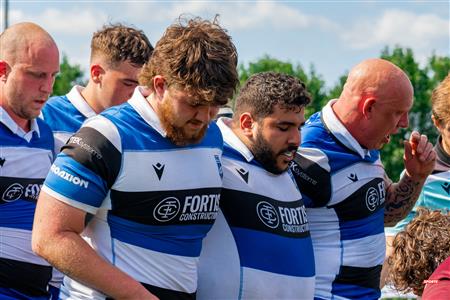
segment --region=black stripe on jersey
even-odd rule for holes
[[[365,267],[359,267],[341,266],[339,272],[334,281],[334,283],[347,284],[352,285],[379,290],[381,270],[383,266],[378,265],[374,267],[363,268]]]
[[[221,188],[211,188],[180,190],[143,192],[127,192],[112,190],[110,194],[112,208],[110,212],[113,216],[117,216],[127,220],[149,225],[172,225],[205,224],[212,224],[216,218],[218,213]]]
[[[13,202],[17,200],[23,200],[32,202],[36,202],[42,185],[44,181],[44,178],[40,179],[19,178],[15,177],[0,177],[0,205],[6,203]]]
[[[309,225],[306,217],[305,208],[302,200],[287,202],[280,201],[260,195],[247,192],[233,190],[224,188],[221,197],[220,206],[229,226],[238,227],[276,234],[278,235],[297,238],[301,238],[309,236]]]
[[[386,194],[384,182],[382,178],[375,178],[370,181],[361,187],[345,199],[345,200],[334,205],[328,206],[330,208],[334,208],[340,220],[345,221],[358,220],[369,216],[385,206],[385,194]],[[356,215],[355,212],[359,212]]]
[[[191,293],[191,294],[178,291],[171,290],[143,283],[141,283],[146,289],[161,300],[195,300],[196,298],[196,293]],[[108,297],[106,300],[112,300],[113,298]]]
[[[0,258],[0,286],[2,287],[11,288],[27,295],[36,297],[41,296],[50,296],[47,290],[47,286],[52,276],[52,266],[45,266],[14,260],[4,258]]]
[[[300,189],[301,193],[309,197],[313,202],[313,207],[323,207],[330,201],[332,192],[331,187],[331,178],[330,173],[321,167],[316,163],[304,157],[297,152],[293,161],[292,160],[289,166],[293,174],[297,184]]]
[[[101,177],[106,181],[109,188],[110,188],[116,179],[121,167],[121,154],[118,150],[106,137],[96,130],[90,127],[82,127],[77,133],[70,138],[66,145],[62,147],[62,152],[71,157],[79,163],[88,168]]]

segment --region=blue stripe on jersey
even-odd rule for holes
[[[249,162],[246,160],[240,152],[233,148],[225,142],[224,145],[224,149],[223,156],[237,161],[241,161],[246,163],[247,164],[256,166],[260,168],[263,168],[263,166],[258,162],[254,159],[253,159]]]
[[[29,201],[17,200],[16,201],[2,204],[1,206],[0,223],[0,227],[4,227],[21,229],[26,230],[32,230],[32,226],[36,205],[37,204]]]
[[[235,227],[231,227],[239,252],[242,266],[279,274],[301,277],[311,277],[315,275],[315,267],[312,244],[310,237],[304,238],[295,238],[283,237],[278,235],[241,228]],[[304,257],[310,257],[310,260],[305,260]]]
[[[37,121],[40,133],[40,138],[35,131],[33,134],[32,138],[29,143],[26,140],[11,132],[10,129],[0,122],[0,138],[1,136],[0,146],[4,147],[8,147],[39,148],[53,151],[54,143],[52,132],[49,126],[45,122],[38,118]]]
[[[130,104],[126,102],[124,104],[110,108],[100,114],[112,121],[116,125],[121,135],[122,145],[123,151],[161,151],[185,149],[198,148],[222,148],[223,142],[222,136],[218,127],[214,122],[210,124],[205,136],[200,143],[181,147],[177,146],[161,135],[142,118],[138,113]],[[139,132],[138,136],[129,133],[131,132]],[[133,119],[132,123],[128,122]]]
[[[95,207],[100,207],[107,193],[107,186],[105,181],[99,176],[64,153],[60,153],[51,168],[44,183],[45,186],[72,200]]]
[[[109,223],[112,238],[119,240],[123,242],[151,250],[169,254],[191,257],[199,257],[202,244],[202,240],[212,225],[173,225],[161,226],[145,225],[130,221],[108,214],[108,225]]]
[[[306,125],[303,127],[301,132],[302,136],[302,142],[301,147],[306,148],[317,148],[324,152],[327,155],[329,164],[332,172],[334,172],[355,163],[363,161],[370,162],[375,162],[379,157],[379,151],[377,150],[370,151],[370,156],[367,156],[363,159],[356,153],[348,149],[335,138],[333,136],[324,125],[321,118],[321,112],[317,112],[310,117]]]
[[[380,290],[363,287],[355,285],[345,284],[333,283],[332,288],[331,294],[336,295],[350,299],[355,299],[362,300],[366,299],[368,300],[379,299],[381,295]]]
[[[43,106],[42,112],[44,119],[48,124],[54,132],[67,132],[71,133],[75,132],[80,128],[86,117],[77,110],[69,100],[66,96],[54,96],[49,99],[44,107]]]
[[[47,296],[30,296],[22,293],[16,290],[9,288],[0,287],[0,299],[3,300],[15,300],[19,299],[24,300],[47,300],[50,298]]]
[[[340,228],[341,240],[349,240],[362,238],[378,234],[384,232],[384,208],[382,207],[375,212],[371,215],[365,218],[357,220],[350,221],[346,221],[340,220],[339,224]]]

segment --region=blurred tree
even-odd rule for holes
[[[62,61],[60,65],[60,73],[56,77],[53,89],[52,95],[63,95],[67,94],[74,85],[78,84],[83,85],[83,73],[79,65],[71,65],[68,60],[68,58],[64,53],[63,55]]]

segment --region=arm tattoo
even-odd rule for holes
[[[424,181],[416,181],[405,175],[404,175],[398,183],[391,184],[387,189],[386,202],[384,217],[384,222],[385,226],[393,226],[399,221],[405,218],[410,211],[414,205],[423,187]]]

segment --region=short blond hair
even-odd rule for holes
[[[450,72],[441,83],[433,90],[431,98],[432,113],[435,119],[439,122],[444,124],[450,122]]]

